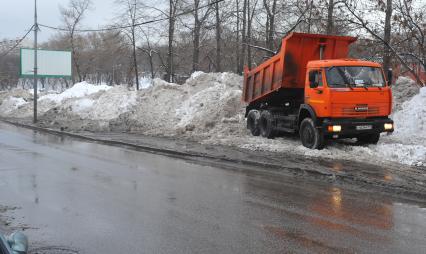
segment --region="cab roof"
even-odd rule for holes
[[[380,67],[382,66],[378,63],[374,62],[355,59],[345,58],[347,59],[335,59],[321,60],[317,60],[309,61],[307,65],[307,68],[319,68],[323,67],[340,66],[361,66],[376,67]]]

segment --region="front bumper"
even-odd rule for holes
[[[382,117],[380,118],[353,119],[341,119],[337,118],[331,119],[324,119],[319,127],[323,130],[323,133],[327,136],[333,136],[337,135],[339,137],[355,137],[361,134],[377,133],[386,132],[393,132],[394,128],[386,130],[384,126],[387,124],[393,124],[393,120],[387,117]],[[329,126],[341,126],[341,130],[337,132],[329,131]]]

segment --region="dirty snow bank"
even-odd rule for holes
[[[6,115],[15,110],[21,106],[27,103],[23,98],[10,96],[3,100],[0,105],[0,115]]]
[[[83,119],[98,120],[111,120],[117,118],[121,114],[131,109],[136,103],[136,91],[129,91],[125,86],[118,86],[107,90],[106,90],[98,96],[88,96],[69,101],[60,106],[59,111],[63,114],[73,114],[77,115]]]
[[[241,88],[242,78],[238,75],[230,73],[208,73],[196,72],[182,85],[172,84],[159,79],[154,79],[152,87],[141,91],[140,90],[137,105],[132,113],[121,119],[124,124],[123,127],[153,135],[181,135],[195,139],[199,139],[211,132],[219,132],[225,129],[225,123],[228,119],[236,116],[238,112],[242,112],[243,106],[241,102]]]
[[[355,144],[354,140],[346,140],[330,141],[323,150],[313,150],[302,146],[300,141],[297,136],[289,136],[272,139],[268,139],[246,135],[247,136],[240,136],[216,138],[210,138],[201,142],[207,144],[227,145],[236,146],[240,148],[256,151],[268,151],[282,153],[303,155],[304,156],[331,159],[355,160],[361,162],[368,162],[383,165],[383,163],[394,162],[409,165],[421,166],[426,167],[426,146],[422,144],[417,144],[411,145],[392,142],[388,137],[382,135],[382,140],[376,145],[361,146]]]
[[[415,144],[421,144],[426,145],[426,87],[420,88],[419,94],[415,95],[412,99],[402,104],[402,109],[393,114],[393,118],[395,122],[395,130],[394,134],[392,138],[402,143]]]
[[[400,76],[392,87],[393,101],[393,112],[395,112],[401,110],[402,106],[402,104],[406,101],[410,99],[414,96],[419,93],[419,88],[416,84],[412,79],[406,77]]]

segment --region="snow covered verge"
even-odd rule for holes
[[[330,142],[326,149],[319,151],[304,148],[296,136],[289,136],[273,139],[267,139],[251,136],[245,128],[244,106],[241,100],[242,77],[229,73],[208,73],[196,72],[182,85],[169,83],[159,79],[151,80],[152,84],[139,91],[133,91],[124,86],[111,87],[103,85],[96,86],[84,82],[77,84],[62,93],[41,95],[38,99],[40,119],[40,125],[72,131],[82,130],[99,132],[110,131],[118,131],[135,132],[150,135],[174,136],[194,140],[202,143],[235,146],[246,149],[270,151],[290,154],[294,153],[306,156],[364,161],[379,164],[393,162],[426,167],[426,88],[419,89],[408,79],[400,78],[393,89],[396,112],[393,116],[397,128],[393,135],[384,135],[378,145],[362,146],[354,145],[352,141]],[[0,117],[27,118],[32,117],[32,107],[31,94],[24,90],[0,93]]]

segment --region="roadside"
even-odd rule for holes
[[[345,160],[309,157],[290,153],[263,151],[255,151],[229,146],[203,144],[193,141],[171,137],[150,136],[132,133],[106,132],[102,133],[84,132],[71,132],[41,127],[26,122],[9,119],[2,122],[4,122],[18,126],[61,136],[66,136],[109,145],[126,147],[132,149],[179,158],[203,164],[216,165],[240,170],[242,169],[260,171],[274,175],[288,175],[309,177],[338,184],[350,184],[358,188],[382,191],[395,196],[425,201],[426,197],[426,175],[424,168],[388,162],[381,165],[377,165],[366,162],[358,162]]]
[[[297,137],[287,136],[282,138],[270,139],[251,136],[245,127],[244,109],[245,105],[241,102],[241,91],[242,77],[231,73],[208,73],[196,72],[182,85],[170,83],[160,79],[154,79],[150,87],[137,91],[132,91],[124,86],[91,85],[85,82],[79,83],[61,93],[46,90],[41,92],[38,100],[39,116],[38,126],[72,132],[114,133],[118,132],[137,133],[149,136],[163,136],[193,141],[207,145],[218,145],[254,151],[274,152],[312,158],[365,162],[379,166],[397,163],[422,168],[426,168],[426,87],[421,92],[410,79],[400,77],[393,87],[394,103],[394,113],[391,117],[395,120],[395,132],[391,135],[382,135],[380,142],[376,145],[362,146],[353,145],[353,140],[330,142],[324,150],[313,150],[303,147]],[[0,116],[26,123],[31,123],[32,111],[32,95],[28,90],[18,89],[0,94]]]

